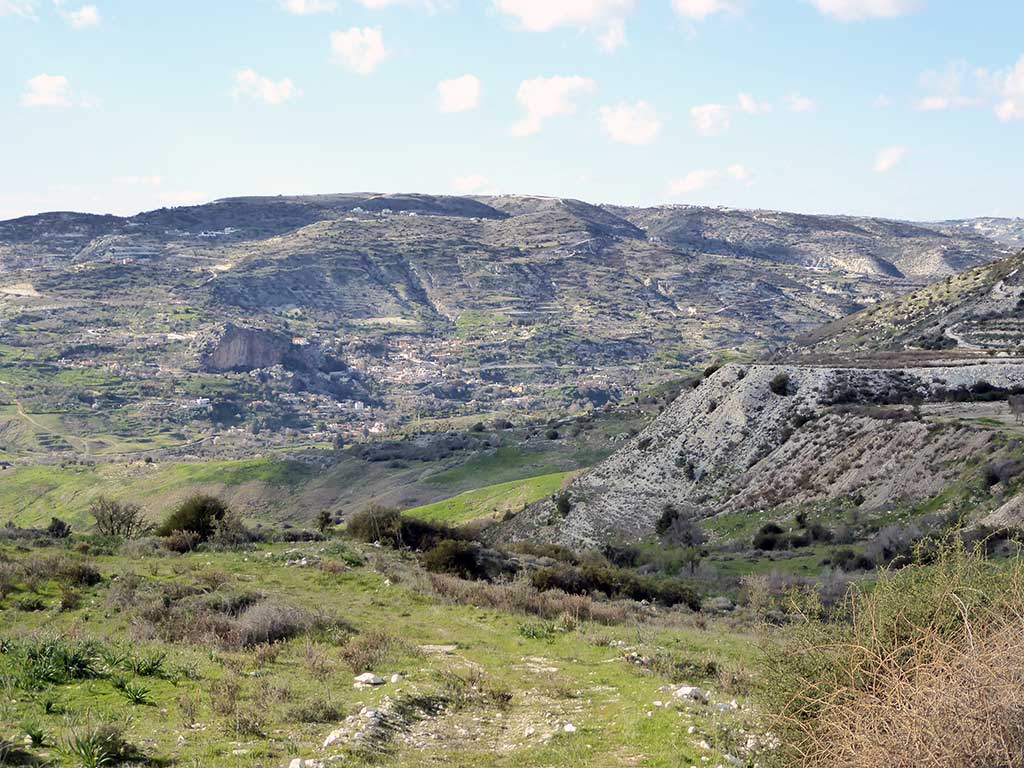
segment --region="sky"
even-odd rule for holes
[[[1024,2],[1017,0],[189,0],[0,0],[0,220],[43,211],[68,210],[123,214],[232,196],[346,192],[513,193],[547,195],[631,205],[682,203],[927,220],[987,215],[1024,217]]]

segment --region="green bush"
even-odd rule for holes
[[[158,528],[157,535],[168,536],[177,531],[182,531],[198,535],[200,542],[208,540],[215,532],[217,525],[229,512],[228,506],[218,497],[207,495],[196,495],[187,499],[171,512]]]
[[[440,542],[447,539],[457,540],[466,538],[450,527],[403,516],[397,509],[374,505],[350,516],[346,522],[346,534],[353,538],[369,543],[379,542],[395,549],[406,548],[425,551],[431,549]]]
[[[628,569],[592,563],[580,567],[561,565],[539,569],[531,574],[531,581],[534,587],[540,591],[557,589],[574,595],[590,595],[601,593],[611,598],[658,602],[668,606],[683,604],[694,610],[699,609],[700,601],[695,590],[687,583],[678,579],[641,576]]]
[[[478,548],[469,542],[460,540],[444,539],[422,556],[422,564],[428,571],[436,573],[444,573],[467,579],[473,579],[481,577],[477,554]]]
[[[769,383],[769,388],[772,393],[781,396],[785,396],[789,394],[790,384],[790,378],[787,373],[782,372],[773,377]]]
[[[780,526],[774,523],[768,523],[761,527],[755,535],[753,539],[753,545],[755,549],[766,551],[770,551],[784,547],[784,531]]]

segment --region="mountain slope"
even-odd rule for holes
[[[924,350],[942,350],[944,354],[954,351],[960,355],[981,354],[1024,348],[1024,251],[1018,254],[944,280],[896,300],[866,310],[823,327],[797,340],[796,352],[800,354],[846,354],[865,351],[882,352]]]
[[[790,365],[728,365],[679,398],[645,430],[601,464],[577,477],[567,490],[568,512],[563,517],[551,499],[537,504],[504,523],[493,535],[499,539],[542,538],[579,546],[651,535],[667,504],[694,520],[736,513],[799,509],[802,504],[821,503],[843,506],[853,497],[865,512],[907,507],[938,497],[966,471],[976,472],[979,464],[1011,456],[1016,429],[1004,403],[990,402],[1000,392],[1024,392],[1024,365],[1009,361],[898,369],[838,368]]]
[[[424,195],[339,194],[301,197],[235,198],[199,206],[152,211],[128,218],[56,213],[0,223],[0,436],[0,454],[44,456],[88,440],[91,455],[176,445],[219,436],[251,452],[273,445],[358,439],[419,419],[477,418],[482,414],[524,415],[601,406],[702,366],[712,355],[756,354],[863,306],[903,293],[967,265],[981,265],[1001,256],[1000,246],[976,234],[949,234],[894,221],[675,206],[642,209],[601,206],[575,200],[522,196],[465,198]],[[45,414],[47,434],[19,414]]]

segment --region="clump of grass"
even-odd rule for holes
[[[385,661],[400,644],[397,638],[385,632],[374,631],[357,635],[344,644],[340,650],[341,657],[355,674],[371,671]]]
[[[73,731],[64,741],[59,750],[65,757],[81,768],[100,768],[126,761],[136,756],[136,750],[125,740],[123,729],[116,724],[105,724],[78,731]]]
[[[6,642],[0,645],[0,652],[14,657],[17,670],[16,685],[25,690],[40,690],[49,685],[60,685],[71,681],[101,677],[99,646],[92,641],[71,641],[58,638],[43,638],[19,642]]]
[[[874,587],[853,587],[841,615],[825,621],[811,598],[798,604],[803,620],[766,654],[765,691],[784,745],[782,761],[812,768],[840,765],[856,768],[881,765],[956,768],[998,765],[1013,768],[1024,766],[1024,561],[1018,559],[1009,565],[988,560],[953,543],[930,555],[930,562],[883,574]]]
[[[511,689],[494,682],[481,670],[475,667],[465,672],[450,670],[441,672],[441,689],[450,709],[457,710],[475,704],[495,706],[503,708],[509,705],[513,697]]]
[[[47,739],[45,730],[41,724],[33,720],[29,720],[22,723],[22,728],[30,745],[37,748],[45,747],[47,743]]]
[[[214,681],[210,687],[211,707],[216,714],[223,715],[233,715],[237,709],[238,701],[242,688],[240,681],[234,677],[227,677],[220,680]]]
[[[229,732],[235,736],[242,737],[264,737],[264,719],[260,713],[253,709],[237,709],[228,719],[227,727]]]
[[[344,709],[328,700],[318,698],[311,701],[304,702],[291,708],[288,713],[288,720],[303,723],[332,723],[341,721],[344,717]]]
[[[120,692],[129,703],[137,706],[141,705],[150,706],[154,704],[150,689],[141,683],[121,678],[114,678],[112,681],[113,686]]]
[[[45,610],[46,606],[45,602],[38,596],[34,595],[28,595],[18,599],[15,603],[15,607],[20,611],[25,612],[36,612]]]

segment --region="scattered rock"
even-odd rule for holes
[[[356,687],[371,686],[378,686],[383,685],[385,681],[374,673],[368,672],[359,675],[354,678],[354,683]]]
[[[689,700],[704,704],[708,703],[708,696],[707,692],[698,687],[692,686],[684,686],[679,688],[672,694],[675,699]]]

